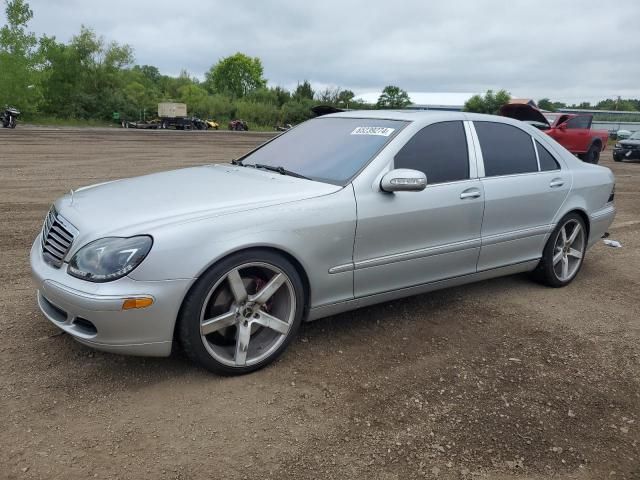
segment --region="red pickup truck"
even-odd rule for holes
[[[577,114],[544,112],[529,104],[511,103],[503,106],[500,110],[500,115],[524,121],[542,130],[571,152],[586,162],[595,164],[599,162],[600,154],[606,147],[608,139],[608,131],[591,129],[593,116],[589,114]]]

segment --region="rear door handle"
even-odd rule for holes
[[[556,178],[551,181],[549,185],[551,188],[555,188],[560,187],[564,185],[564,181],[562,179],[558,178]]]
[[[479,189],[475,188],[471,188],[462,192],[460,195],[460,199],[477,198],[481,197],[481,193]]]

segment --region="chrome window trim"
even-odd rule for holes
[[[530,137],[532,141],[534,150],[536,157],[538,172],[541,172],[541,166],[540,162],[539,153],[537,147],[535,138],[532,136],[530,136]]]
[[[470,179],[475,179],[479,178],[479,169],[478,165],[476,144],[475,143],[472,130],[472,122],[468,120],[464,120],[463,124],[467,141],[468,152],[469,168],[469,175]]]
[[[473,121],[468,121],[469,125],[468,125],[472,138],[475,154],[477,168],[477,172],[478,178],[482,178],[486,177],[485,172],[483,154],[480,145],[475,126]]]

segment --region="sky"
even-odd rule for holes
[[[239,51],[261,58],[269,84],[293,88],[307,78],[317,90],[329,86],[350,89],[360,96],[373,95],[392,83],[410,92],[483,92],[489,89],[507,89],[514,97],[539,99],[545,97],[570,103],[591,101],[618,96],[640,98],[640,38],[637,22],[640,17],[640,1],[636,0],[498,0],[398,0],[394,2],[374,0],[325,0],[312,2],[291,0],[204,0],[182,2],[159,0],[27,0],[34,11],[31,30],[67,41],[85,24],[107,39],[133,46],[137,63],[155,65],[165,74],[176,75],[184,68],[192,75],[200,78],[219,59]]]

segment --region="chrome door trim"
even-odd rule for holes
[[[548,234],[554,227],[554,225],[551,224],[547,225],[542,225],[534,227],[506,232],[483,237],[482,240],[482,246],[486,246],[520,239],[532,236],[544,235]]]
[[[399,262],[418,259],[435,255],[445,254],[468,249],[477,248],[481,246],[481,238],[479,238],[437,246],[418,249],[394,254],[386,255],[356,262],[354,264],[355,270],[386,265]]]
[[[347,272],[352,271],[355,269],[354,264],[352,261],[351,263],[339,265],[329,268],[328,273],[331,274],[335,274]]]
[[[335,303],[316,306],[311,308],[306,321],[311,321],[359,308],[437,290],[479,281],[533,270],[539,264],[539,257],[522,262],[446,279],[397,289]]]

